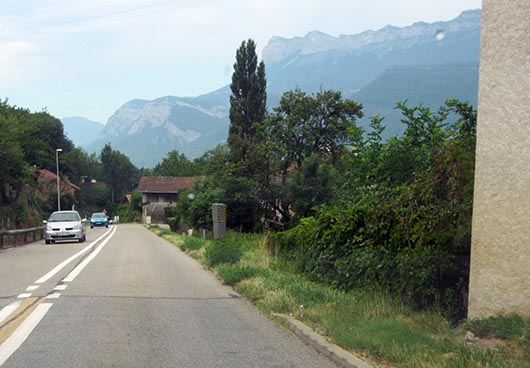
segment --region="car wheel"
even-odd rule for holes
[[[106,228],[108,228],[108,224],[107,223]]]
[[[52,242],[49,240],[45,240],[45,244],[49,244]]]
[[[90,226],[91,229],[93,229],[93,226]]]

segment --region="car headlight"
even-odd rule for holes
[[[52,226],[48,225],[46,227],[46,231],[53,231],[53,230]]]
[[[82,226],[80,225],[76,225],[72,228],[75,230],[81,230],[82,228]]]

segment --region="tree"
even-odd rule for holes
[[[230,87],[232,93],[230,97],[230,124],[228,140],[229,147],[235,151],[240,151],[240,144],[249,142],[254,135],[255,131],[254,124],[260,122],[264,119],[266,111],[266,89],[265,66],[263,62],[258,63],[256,52],[256,45],[254,41],[250,39],[247,41],[243,41],[236,53],[236,61],[234,65],[234,71]]]
[[[339,91],[325,90],[310,96],[298,89],[283,94],[279,105],[262,125],[263,136],[262,141],[266,141],[270,166],[267,170],[269,177],[262,189],[262,195],[269,205],[281,213],[285,220],[289,219],[288,206],[292,204],[298,207],[297,214],[303,216],[309,215],[313,207],[323,203],[330,198],[330,193],[335,180],[330,180],[334,168],[338,167],[342,154],[358,143],[361,132],[355,124],[356,119],[362,117],[362,105],[352,100],[343,99]]]
[[[297,269],[320,281],[328,282],[339,288],[348,289],[363,287],[385,289],[405,297],[416,307],[435,305],[442,307],[454,317],[461,318],[465,307],[466,290],[468,283],[473,191],[476,112],[468,104],[449,99],[439,110],[434,111],[423,106],[408,107],[405,103],[399,103],[397,107],[407,128],[403,136],[381,141],[382,120],[379,116],[372,117],[371,132],[343,159],[340,174],[347,179],[333,194],[333,198],[312,213],[313,217],[301,220],[299,225],[282,236],[278,249],[284,250]],[[298,194],[294,200],[310,198],[304,190],[316,186],[324,186],[325,172],[316,174],[313,158],[306,158],[301,171],[296,172],[290,185]],[[294,203],[299,209],[308,208],[308,202]],[[326,193],[316,191],[317,197]],[[305,185],[298,185],[302,178]],[[305,177],[314,178],[307,182]]]
[[[314,207],[326,203],[332,199],[334,194],[334,185],[337,181],[337,172],[330,163],[322,162],[316,153],[307,158],[300,169],[293,174],[291,179],[287,183],[285,188],[286,194],[286,201],[291,204],[297,218],[309,217],[314,214]]]
[[[294,163],[300,168],[305,158],[317,153],[322,156],[329,156],[335,164],[343,149],[352,144],[354,135],[352,131],[356,129],[355,120],[362,117],[362,105],[352,100],[343,99],[339,91],[327,90],[321,91],[315,95],[309,95],[297,89],[283,94],[279,106],[275,108],[273,113],[267,123],[267,127],[271,140],[277,142],[285,165],[290,165]]]
[[[217,172],[223,186],[224,200],[230,208],[229,225],[238,226],[246,230],[251,230],[255,225],[260,215],[262,209],[258,202],[257,193],[259,189],[259,178],[263,170],[263,165],[268,163],[261,155],[260,144],[256,138],[256,129],[263,120],[266,112],[266,89],[265,66],[263,62],[258,63],[255,42],[251,39],[243,41],[236,53],[236,60],[232,77],[230,103],[230,125],[228,138],[229,160],[226,164],[223,172]]]
[[[162,162],[156,165],[153,171],[153,175],[162,176],[192,176],[198,174],[198,170],[197,166],[192,161],[188,160],[186,156],[182,153],[181,153],[176,150],[172,150],[174,151],[169,152]]]
[[[126,191],[132,190],[134,184],[138,182],[139,178],[139,171],[130,161],[128,157],[121,152],[112,150],[110,144],[106,144],[102,150],[100,157],[102,165],[102,173],[104,181],[110,186],[111,192],[110,198],[111,202],[116,202],[116,199],[121,199],[126,193]]]

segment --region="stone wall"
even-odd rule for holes
[[[468,316],[472,319],[498,314],[514,312],[530,317],[530,0],[483,0],[479,89],[477,145],[470,281],[469,310]]]

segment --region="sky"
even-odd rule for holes
[[[359,33],[370,29],[375,30],[387,25],[406,26],[418,21],[433,22],[453,19],[464,10],[481,8],[481,0],[214,0],[0,0],[0,100],[8,99],[8,103],[36,111],[45,110],[58,118],[80,116],[103,123],[124,103],[134,98],[151,99],[169,95],[183,97],[205,94],[229,84],[236,52],[242,41],[250,38],[256,41],[259,56],[269,40],[274,36],[289,38],[303,36],[314,29],[335,36]]]

